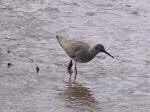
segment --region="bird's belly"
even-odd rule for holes
[[[88,59],[79,57],[75,57],[74,60],[74,61],[82,63],[85,63],[91,61]]]
[[[94,56],[91,56],[87,50],[80,50],[76,55],[74,59],[76,62],[85,63],[90,61],[93,57]]]

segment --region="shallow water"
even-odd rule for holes
[[[150,78],[149,74],[150,70],[150,19],[150,4],[149,0],[91,0],[78,0],[74,1],[68,0],[20,0],[1,0],[0,3],[0,79],[0,111],[3,112],[79,112],[142,112],[149,112],[150,108]],[[76,81],[69,81],[69,75],[66,69],[69,59],[57,42],[55,38],[55,34],[60,34],[70,38],[87,42],[92,46],[97,43],[102,43],[105,47],[115,58],[115,60],[102,53],[98,54],[98,56],[90,62],[85,64],[78,64],[78,75]],[[40,69],[39,73],[36,73],[36,64]]]

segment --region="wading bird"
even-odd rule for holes
[[[70,79],[71,77],[72,71],[71,69],[73,65],[73,60],[75,64],[75,75],[74,79],[76,79],[77,73],[77,68],[76,64],[77,62],[81,63],[85,63],[88,62],[94,58],[98,53],[103,52],[110,56],[110,57],[115,58],[107,52],[102,44],[97,44],[93,47],[91,47],[86,43],[81,41],[71,40],[66,39],[65,37],[56,35],[56,37],[58,41],[58,42],[60,45],[64,50],[70,58],[70,61],[68,66],[67,69],[70,74]]]

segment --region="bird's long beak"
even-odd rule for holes
[[[111,57],[113,58],[115,57],[111,55],[106,51],[103,52],[105,53]]]

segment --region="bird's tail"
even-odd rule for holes
[[[57,40],[59,41],[59,37],[60,36],[56,35]]]
[[[56,35],[56,38],[59,44],[63,47],[67,40],[67,39],[62,36]]]

